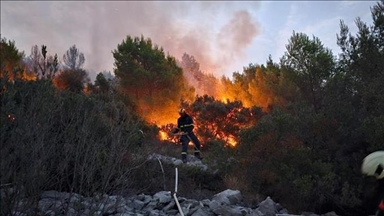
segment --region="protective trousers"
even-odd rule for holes
[[[189,132],[187,135],[183,135],[181,136],[182,150],[181,155],[182,153],[182,159],[183,161],[186,160],[187,157],[188,145],[191,140],[194,144],[194,153],[195,157],[196,157],[200,159],[200,143],[199,141],[193,132]]]

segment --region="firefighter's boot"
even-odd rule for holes
[[[200,152],[198,151],[197,150],[194,154],[194,155],[197,159],[201,160],[204,159],[200,156]]]
[[[183,152],[181,156],[182,161],[183,163],[187,163],[187,154]]]

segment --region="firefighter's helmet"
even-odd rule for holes
[[[377,151],[368,155],[363,159],[363,163],[361,168],[361,172],[366,175],[369,176],[374,176],[378,179],[383,179],[384,177],[384,151]]]
[[[178,112],[180,113],[178,114],[182,114],[186,112],[184,108],[180,108]]]

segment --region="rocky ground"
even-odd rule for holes
[[[196,200],[188,199],[180,197],[176,194],[169,191],[161,191],[155,194],[151,195],[142,194],[128,197],[118,196],[99,195],[94,197],[85,197],[75,193],[71,194],[63,192],[49,191],[42,193],[38,205],[38,215],[88,215],[137,216],[177,216],[181,215],[190,216],[213,216],[217,215],[230,216],[294,216],[279,204],[275,202],[269,197],[264,200],[255,208],[249,208],[241,206],[242,198],[241,191],[228,189],[213,196],[212,199]],[[20,211],[23,207],[23,201],[21,201],[18,208],[14,210],[15,215],[29,215],[29,211]],[[300,215],[311,216],[319,216],[315,213],[305,212]],[[321,216],[336,216],[335,212],[330,212]],[[179,203],[180,208],[176,204]]]
[[[154,194],[125,195],[116,195],[100,194],[93,197],[85,197],[80,194],[54,191],[46,191],[41,194],[37,209],[30,209],[26,208],[27,200],[20,200],[14,211],[14,215],[37,215],[53,215],[100,215],[123,216],[137,215],[138,216],[179,216],[183,215],[188,216],[214,216],[218,215],[229,216],[293,216],[293,214],[289,214],[288,210],[268,197],[259,203],[255,208],[245,207],[241,191],[228,189],[216,194],[210,199],[197,200],[193,199],[188,199],[177,194],[177,188],[173,191],[160,191]],[[151,160],[157,160],[160,164],[167,163],[173,163],[176,167],[181,165],[198,167],[202,170],[215,172],[215,170],[211,170],[208,166],[192,156],[188,156],[188,163],[183,164],[181,160],[156,154],[152,154],[149,158]],[[304,212],[300,215],[307,216],[319,216],[319,215],[309,212]],[[335,212],[330,212],[321,216],[336,216]],[[3,190],[1,196],[5,195]]]

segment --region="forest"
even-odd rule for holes
[[[356,18],[357,34],[351,34],[347,25],[341,19],[336,41],[342,53],[336,53],[324,46],[319,38],[294,31],[286,46],[286,50],[279,62],[273,62],[271,57],[263,64],[249,64],[240,72],[233,72],[232,77],[216,77],[201,70],[197,59],[185,52],[180,60],[170,55],[149,38],[129,35],[112,51],[114,62],[114,73],[100,72],[92,83],[87,72],[83,67],[86,57],[74,44],[61,58],[56,54],[50,53],[45,45],[34,45],[29,56],[18,49],[15,41],[1,37],[0,94],[1,103],[0,120],[1,187],[11,185],[17,193],[8,194],[1,201],[1,213],[6,216],[21,196],[36,197],[44,190],[70,191],[86,195],[124,191],[140,192],[161,189],[162,183],[151,181],[158,173],[158,164],[150,164],[146,158],[154,151],[179,158],[180,147],[170,133],[177,120],[179,107],[184,107],[194,119],[196,133],[203,145],[204,163],[218,167],[219,171],[216,175],[186,171],[192,186],[199,187],[199,181],[204,181],[204,190],[215,191],[225,188],[239,189],[251,205],[268,196],[285,206],[292,212],[309,211],[321,213],[334,211],[342,215],[364,215],[373,214],[384,191],[377,189],[382,182],[364,178],[360,172],[362,159],[371,152],[384,149],[384,0],[371,7],[372,23],[368,24]],[[192,192],[185,190],[186,197]]]

